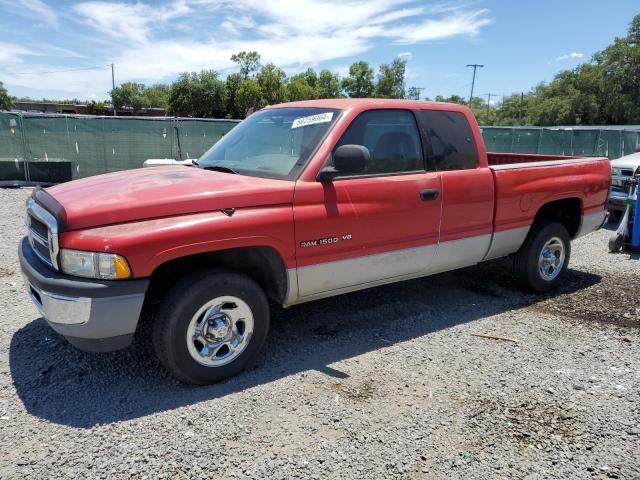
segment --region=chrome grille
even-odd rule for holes
[[[28,237],[30,245],[38,257],[50,266],[58,270],[58,228],[56,219],[53,215],[38,204],[32,199],[28,199],[27,204],[26,224],[28,231]]]

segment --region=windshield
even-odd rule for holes
[[[220,167],[246,175],[286,179],[293,179],[336,121],[340,111],[335,109],[290,107],[267,109],[256,112],[235,127],[221,139],[198,160],[198,166],[202,168]]]

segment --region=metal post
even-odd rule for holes
[[[20,125],[22,140],[23,151],[25,171],[25,181],[30,184],[31,183],[28,158],[27,151],[26,137],[24,129],[23,113],[19,113]]]
[[[489,120],[490,110],[490,102],[492,94],[490,93],[488,93],[487,96],[488,96],[487,105],[487,120]]]
[[[114,69],[114,65],[112,62],[111,66],[112,80],[112,93],[111,97],[112,101],[113,115],[114,117],[117,116],[116,109],[113,98],[113,92],[115,89],[115,84]]]
[[[521,125],[523,124],[522,120],[523,116],[523,110],[524,94],[525,93],[521,92],[520,101],[519,121],[520,126]]]
[[[465,66],[469,67],[473,67],[473,73],[471,89],[469,101],[469,106],[471,106],[471,102],[472,102],[475,83],[476,72],[477,68],[483,68],[484,66],[485,65],[475,64],[468,64]]]

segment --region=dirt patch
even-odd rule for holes
[[[482,428],[487,433],[477,439],[482,443],[492,443],[506,438],[527,444],[546,444],[554,440],[565,440],[577,435],[576,424],[573,420],[575,416],[571,406],[562,402],[552,399],[548,401],[532,399],[520,400],[510,400],[499,398],[481,398],[471,406],[470,410],[466,417],[466,421],[471,428]]]
[[[351,385],[342,383],[337,383],[333,385],[333,390],[340,395],[351,400],[361,402],[371,400],[374,395],[375,389],[372,381],[367,379],[355,385]]]
[[[618,275],[614,276],[604,276],[599,283],[574,290],[570,293],[562,293],[528,307],[529,310],[563,316],[591,322],[612,324],[622,327],[631,327],[640,328],[640,276],[632,275]]]

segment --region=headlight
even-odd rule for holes
[[[612,168],[612,175],[617,175],[617,176],[621,175],[622,172],[620,168]]]
[[[90,278],[105,279],[126,279],[131,277],[131,271],[125,258],[116,254],[97,252],[91,252],[65,249],[60,250],[61,257],[62,271],[70,275]]]

